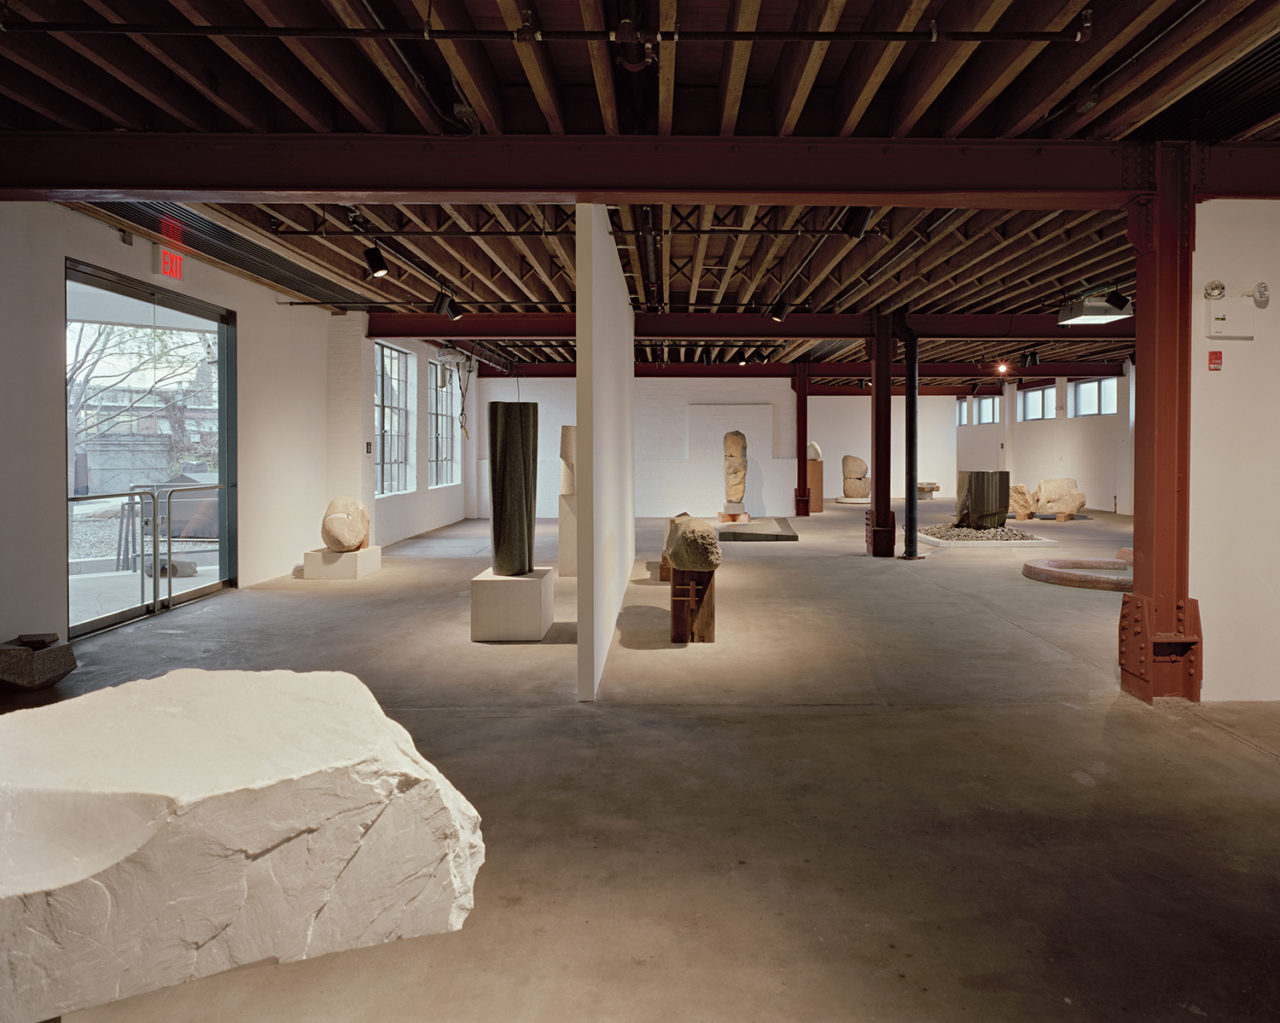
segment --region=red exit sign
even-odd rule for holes
[[[184,258],[182,254],[157,243],[154,247],[154,264],[153,271],[156,275],[180,282],[183,278],[183,266]]]

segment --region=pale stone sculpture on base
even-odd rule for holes
[[[869,503],[871,482],[867,475],[868,466],[864,459],[850,454],[842,457],[842,473],[843,479],[842,496],[837,498],[837,503]]]
[[[331,500],[324,513],[321,528],[322,541],[328,550],[339,552],[354,551],[368,546],[370,520],[368,512],[362,502],[348,497],[338,497]]]
[[[725,502],[724,509],[720,516],[721,521],[740,521],[737,517],[747,514],[743,502],[745,494],[745,483],[748,465],[747,458],[747,444],[744,433],[734,430],[724,434],[724,458]]]
[[[0,849],[0,941],[8,961],[0,973],[0,1019],[28,1023],[267,959],[289,962],[401,938],[459,929],[473,906],[473,880],[485,856],[477,813],[442,774],[419,755],[405,729],[389,719],[357,678],[341,672],[296,673],[181,670],[33,710],[0,715],[0,818],[6,821]]]
[[[721,564],[722,554],[716,530],[704,520],[683,514],[670,520],[663,552],[664,557],[674,569],[690,571],[712,571]]]
[[[1021,484],[1011,484],[1009,490],[1009,511],[1018,520],[1028,520],[1036,514],[1036,501],[1033,495],[1028,491],[1026,486]]]
[[[1045,515],[1074,514],[1083,510],[1086,502],[1085,494],[1077,489],[1076,480],[1069,478],[1041,480],[1035,492],[1037,512]]]
[[[815,441],[807,441],[806,456],[807,460],[813,460],[822,461],[822,453],[819,444]]]

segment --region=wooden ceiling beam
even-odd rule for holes
[[[545,291],[535,287],[528,274],[521,272],[522,258],[511,239],[497,236],[487,237],[482,234],[463,240],[480,249],[492,260],[494,264],[528,299],[541,307],[547,303],[549,296]],[[480,229],[477,207],[442,204],[442,211],[457,224],[465,229],[476,231]]]
[[[622,247],[626,251],[631,267],[629,278],[634,291],[633,299],[637,308],[644,308],[647,303],[647,289],[642,260],[640,256],[634,214],[629,204],[623,204],[618,207],[619,220],[623,231]]]
[[[550,251],[558,262],[561,270],[573,289],[576,281],[575,256],[574,246],[566,241],[565,237],[551,230],[556,225],[547,217],[547,212],[542,206],[535,204],[524,204],[524,208],[538,229],[544,232],[541,236]]]
[[[305,77],[286,48],[277,41],[257,38],[212,36],[210,40],[250,75],[261,83],[313,132],[327,133],[335,130],[331,112],[332,96],[318,87],[313,79]],[[214,27],[225,18],[225,9],[215,0],[168,0],[191,24]]]
[[[62,128],[75,131],[94,130],[102,126],[101,115],[71,96],[11,61],[0,61],[0,94]]]
[[[611,136],[619,134],[620,129],[611,53],[607,42],[596,39],[588,42],[587,47],[601,115],[604,133]],[[591,32],[603,32],[607,30],[603,0],[579,0],[584,29]]]
[[[472,253],[462,253],[452,243],[456,240],[429,236],[419,239],[418,244],[428,262],[458,289],[473,296],[476,301],[488,303],[492,312],[498,312],[519,298],[487,261],[477,261]],[[438,230],[445,219],[437,207],[426,208],[396,203],[394,209],[410,223],[423,230]]]
[[[232,122],[244,130],[264,132],[272,129],[273,123],[266,107],[266,94],[240,67],[214,47],[201,46],[198,42],[178,36],[167,36],[161,39],[140,34],[132,34],[127,37],[180,80],[186,83]],[[153,17],[149,9],[132,0],[82,0],[86,5],[108,22],[119,24],[143,24]]]
[[[335,99],[360,126],[372,133],[387,132],[390,123],[388,96],[384,80],[374,78],[368,65],[355,57],[349,45],[343,40],[285,37],[283,41],[286,47]],[[297,0],[242,0],[269,27],[289,27],[308,24],[314,12],[314,5]]]
[[[1094,7],[1092,35],[1088,43],[1049,47],[1016,82],[1016,89],[1006,92],[1007,102],[1003,101],[994,134],[1000,137],[1015,137],[1027,133],[1046,119],[1065,101],[1080,89],[1113,58],[1119,54],[1165,13],[1178,0],[1118,0],[1114,3]]]
[[[676,52],[677,0],[659,0],[659,30],[663,37],[658,50],[658,135],[670,136],[673,130],[674,110],[674,97],[676,78]]]
[[[938,132],[941,137],[952,138],[959,136],[985,111],[1048,46],[1047,42],[992,42],[982,47],[981,60],[970,62],[942,96],[942,122]],[[1060,31],[1066,29],[1091,0],[1055,0],[1051,3],[1038,3],[1014,8],[1000,23],[1001,30],[1018,31]],[[1066,48],[1075,44],[1057,44]]]
[[[726,44],[722,60],[718,87],[719,133],[723,137],[734,134],[753,45],[750,41],[739,41]],[[735,32],[752,32],[756,28],[762,0],[732,0],[726,28]]]
[[[792,206],[772,211],[774,234],[766,239],[759,240],[749,261],[742,271],[742,279],[737,292],[737,304],[740,309],[750,304],[768,272],[776,267],[779,261],[796,241],[793,231],[796,224],[805,211],[804,206]]]
[[[504,113],[497,79],[483,43],[477,41],[436,39],[435,43],[443,56],[466,102],[474,112],[479,125],[490,135],[503,134]],[[465,31],[475,27],[464,5],[458,0],[413,0],[413,5],[423,22],[433,29]]]
[[[808,99],[830,44],[825,42],[792,42],[785,45],[774,78],[776,85],[774,100],[776,133],[782,137],[792,134]],[[794,30],[809,32],[829,32],[834,30],[846,5],[846,0],[801,0],[791,23]]]
[[[908,135],[947,86],[974,54],[980,44],[964,42],[938,42],[921,48],[904,73],[896,101],[889,134],[895,138]],[[986,31],[992,29],[1014,0],[952,0],[944,10],[948,28],[959,31]]]
[[[64,32],[52,32],[52,38],[130,89],[143,100],[162,111],[185,129],[196,131],[205,129],[212,119],[212,111],[201,96],[183,85],[176,83],[128,39],[110,36],[93,38]],[[49,4],[43,9],[23,0],[13,0],[8,6],[31,22],[49,21]]]
[[[855,286],[859,292],[872,282],[859,281],[861,275],[868,267],[875,266],[875,273],[888,272],[887,268],[895,265],[912,251],[920,236],[918,230],[920,223],[935,212],[933,210],[899,207],[891,210],[880,221],[876,232],[867,236],[867,244],[857,247],[841,263],[838,268],[815,294],[810,304],[815,310],[825,309],[834,302],[843,302],[846,295],[853,294]]]
[[[739,233],[732,236],[732,241],[726,244],[723,275],[717,287],[712,303],[713,307],[719,307],[734,275],[749,237],[748,235]],[[749,229],[754,225],[759,209],[759,205],[747,205],[741,208],[740,228]]]
[[[557,85],[557,78],[551,63],[546,44],[542,42],[518,40],[514,44],[516,53],[549,131],[558,135],[565,133],[564,117]],[[530,13],[534,27],[540,24],[537,12],[532,0],[497,0],[497,6],[507,28],[514,33],[524,25],[524,12]]]
[[[1118,86],[1114,79],[1106,84],[1109,97],[1113,87],[1127,89],[1125,99],[1109,116],[1091,124],[1089,135],[1122,138],[1213,78],[1228,67],[1280,33],[1280,4],[1268,2],[1254,5],[1224,24],[1219,18],[1226,18],[1220,2],[1211,9],[1206,32],[1197,45],[1182,48],[1170,43],[1153,59],[1157,62],[1166,57],[1150,76],[1143,77],[1126,70],[1124,83]],[[1186,21],[1197,20],[1203,12],[1198,12]],[[1086,116],[1097,117],[1097,107]]]
[[[836,91],[836,135],[846,137],[853,134],[905,46],[904,42],[889,42],[881,44],[866,44],[853,47],[839,78]],[[900,11],[891,10],[888,4],[875,4],[863,27],[873,31],[914,31],[930,5],[929,0],[909,0]]]
[[[858,307],[873,308],[901,307],[900,294],[914,282],[925,279],[931,271],[959,253],[967,251],[974,241],[984,237],[1014,216],[1011,211],[954,211],[951,219],[939,229],[932,231],[920,254],[900,268],[898,275],[880,277],[858,298]]]
[[[572,291],[563,289],[555,274],[549,249],[536,241],[534,234],[513,235],[510,240],[514,248],[533,270],[558,304],[565,305],[572,301]],[[496,204],[485,207],[491,212],[502,229],[510,231],[517,228],[510,211]]]
[[[418,72],[408,64],[401,50],[388,40],[360,39],[357,44],[371,64],[386,81],[422,129],[429,134],[441,134],[444,130],[443,120],[419,83],[423,80]],[[357,29],[375,29],[381,26],[365,5],[357,0],[326,0],[327,5],[342,26]]]
[[[695,243],[694,258],[690,278],[690,286],[687,298],[687,305],[691,308],[696,304],[698,292],[701,285],[701,279],[708,245],[710,238],[710,230],[714,217],[715,209],[714,205],[704,205],[700,207],[698,228],[700,232]]]

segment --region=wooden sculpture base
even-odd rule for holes
[[[714,594],[714,571],[688,571],[673,568],[671,572],[672,589],[671,594],[672,618],[671,637],[672,643],[714,642],[715,623]]]

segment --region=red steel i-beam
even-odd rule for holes
[[[1191,153],[1188,145],[1160,143],[1155,152],[1156,193],[1136,201],[1129,209],[1128,232],[1137,254],[1136,406],[1134,452],[1134,590],[1123,598],[1119,630],[1119,658],[1123,690],[1149,703],[1158,696],[1199,700],[1202,671],[1201,636],[1198,603],[1189,596],[1189,509],[1191,326],[1191,259],[1194,210],[1191,183]]]
[[[878,314],[875,321],[875,335],[871,342],[872,421],[871,494],[871,507],[866,514],[866,533],[867,553],[874,557],[893,557],[895,536],[894,513],[890,505],[891,442],[891,369],[893,353],[892,325],[888,316]]]
[[[808,409],[809,367],[806,363],[795,363],[793,386],[796,396],[796,435],[797,481],[795,492],[795,513],[797,517],[806,517],[810,515],[810,495],[807,473],[808,466],[807,455],[808,442],[807,433]]]

